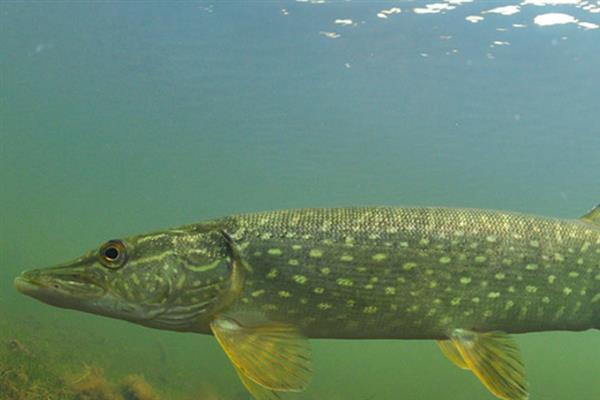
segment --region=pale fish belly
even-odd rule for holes
[[[441,339],[457,328],[479,331],[499,330],[510,333],[555,330],[582,330],[591,328],[600,321],[600,230],[578,221],[568,221],[488,211],[451,209],[382,209],[315,210],[298,216],[292,211],[243,216],[231,221],[230,226],[252,268],[240,300],[241,307],[260,311],[271,318],[299,325],[307,336],[333,338],[404,338]]]

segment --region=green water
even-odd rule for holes
[[[419,14],[425,2],[178,2],[0,2],[0,337],[2,349],[15,337],[32,351],[47,355],[43,362],[56,367],[47,373],[76,370],[86,363],[100,366],[114,381],[130,373],[142,374],[167,399],[209,398],[200,389],[209,385],[224,399],[247,399],[228,361],[212,337],[150,330],[124,322],[53,308],[17,294],[11,282],[21,270],[64,262],[110,238],[124,236],[238,212],[295,207],[354,205],[441,205],[503,209],[574,218],[600,202],[600,74],[600,30],[575,23],[547,26],[535,24],[534,17],[550,12],[571,15],[579,21],[600,25],[600,1],[560,6],[523,5],[513,16],[481,11],[518,2],[470,2],[442,12]],[[494,399],[475,378],[444,359],[434,343],[417,341],[321,341],[313,341],[316,374],[308,392],[297,399]],[[518,336],[531,384],[532,399],[598,399],[600,395],[600,333],[543,333]],[[378,12],[398,6],[403,12],[380,18]],[[464,18],[472,15],[485,17],[475,25]]]

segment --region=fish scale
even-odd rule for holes
[[[273,319],[300,321],[304,332],[310,337],[359,338],[405,338],[436,339],[445,337],[455,326],[483,331],[502,330],[510,333],[551,330],[581,330],[593,327],[593,298],[598,293],[600,282],[595,278],[600,272],[600,232],[582,221],[568,221],[510,213],[479,210],[415,208],[352,208],[272,212],[231,217],[223,223],[244,246],[244,253],[254,272],[248,277],[241,301],[249,307],[260,308]]]

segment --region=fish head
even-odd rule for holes
[[[214,314],[230,302],[232,286],[232,259],[222,232],[217,229],[195,227],[191,230],[173,230],[123,239],[110,240],[71,262],[54,267],[27,271],[15,279],[15,285],[18,291],[51,305],[121,319],[151,327],[171,330],[208,332],[210,321]]]

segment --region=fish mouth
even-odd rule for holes
[[[37,289],[38,291],[39,286],[32,283],[24,277],[23,276],[19,276],[14,279],[14,284],[16,289],[21,293],[27,295],[32,295],[34,294]]]
[[[15,278],[14,283],[16,290],[23,294],[34,298],[45,303],[64,308],[79,308],[81,304],[92,299],[97,299],[101,297],[105,294],[104,288],[75,276],[68,274],[49,273],[50,270],[38,270],[28,271]]]

